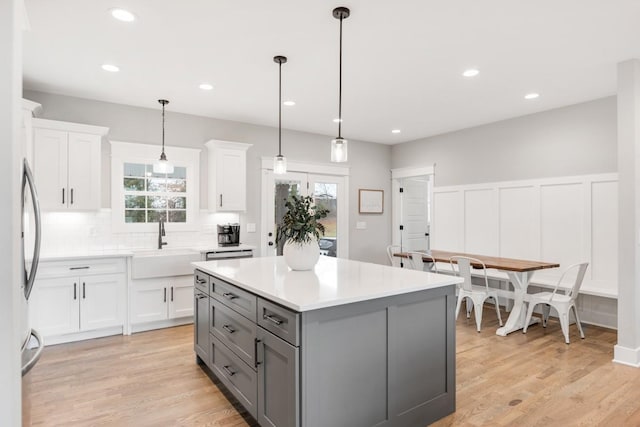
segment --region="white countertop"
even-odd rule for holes
[[[435,288],[463,282],[461,278],[448,275],[443,275],[343,259],[321,256],[314,269],[310,271],[291,271],[286,265],[283,257],[265,257],[197,262],[191,263],[195,268],[220,278],[258,295],[296,311],[301,312]]]

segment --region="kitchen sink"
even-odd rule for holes
[[[194,250],[182,248],[183,249],[172,249],[150,250],[146,250],[134,251],[131,266],[131,275],[132,279],[138,279],[186,275],[193,274],[193,268],[190,263],[201,260],[201,253]]]

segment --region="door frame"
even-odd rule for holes
[[[342,258],[349,258],[349,218],[350,214],[349,205],[349,182],[350,168],[347,166],[337,166],[333,164],[293,161],[288,159],[287,172],[292,172],[305,173],[309,175],[321,175],[330,177],[343,178],[344,186],[342,197],[339,196],[338,202],[343,206],[345,214],[343,218],[338,218],[338,226],[340,230],[344,229],[344,233],[341,233],[338,248],[338,256]],[[267,220],[269,215],[267,211],[268,204],[265,198],[274,184],[273,169],[273,157],[262,157],[261,164],[261,199],[261,219],[260,256],[267,256],[267,245],[268,239],[267,232],[269,225]]]

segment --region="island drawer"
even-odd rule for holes
[[[213,335],[211,335],[211,367],[213,372],[254,418],[257,418],[257,373],[241,360],[219,340]]]
[[[258,323],[260,326],[286,341],[295,346],[299,346],[300,324],[300,313],[292,311],[286,308],[280,306],[262,298],[258,298]]]
[[[210,276],[198,270],[195,270],[194,277],[194,285],[196,289],[205,294],[209,296],[209,290]]]
[[[254,295],[231,284],[221,280],[213,276],[210,276],[210,295],[227,306],[251,320],[255,322],[256,318],[257,297]]]
[[[239,357],[252,367],[255,367],[255,351],[257,327],[256,323],[242,316],[215,299],[211,298],[211,322],[209,332],[221,341]]]

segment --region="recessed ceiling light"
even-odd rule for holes
[[[120,70],[119,67],[116,66],[111,64],[103,64],[102,67],[103,70],[110,72],[117,72]]]
[[[343,119],[336,118],[334,119],[333,120],[334,123],[339,123],[343,121]]]
[[[477,69],[467,69],[461,74],[465,77],[474,77],[478,75],[479,74],[479,70]]]
[[[209,91],[213,89],[213,85],[212,85],[208,83],[203,83],[199,85],[199,88],[206,91]]]
[[[399,129],[393,129],[391,132],[395,134],[397,134],[401,133],[401,130]]]
[[[288,100],[283,102],[283,105],[288,106],[294,106],[296,105],[295,101],[291,100]]]
[[[525,99],[529,100],[538,98],[540,95],[537,93],[529,93],[524,96]]]
[[[123,22],[131,22],[135,21],[136,18],[134,14],[124,9],[116,8],[110,10],[111,14],[114,18]]]

